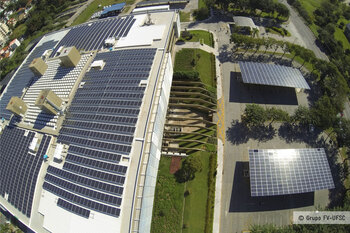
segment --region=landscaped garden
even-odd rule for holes
[[[170,174],[172,158],[167,156],[162,156],[160,160],[155,197],[151,232],[192,232],[197,233],[208,232],[212,232],[214,202],[215,196],[216,149],[216,125],[207,121],[208,127],[201,127],[189,133],[183,133],[173,136],[166,132],[164,137],[171,138],[168,140],[178,141],[179,146],[178,151],[186,151],[187,157],[182,158],[182,165],[174,174]],[[216,99],[212,97],[210,93],[215,94],[215,65],[212,54],[206,52],[199,49],[183,49],[176,54],[174,71],[186,74],[186,72],[198,72],[198,80],[177,80],[172,84],[177,86],[176,81],[182,86],[184,82],[190,88],[197,89],[201,89],[202,93],[198,94],[198,92],[189,90],[189,99],[183,98],[184,89],[179,96],[183,99],[180,103],[185,104],[191,103],[195,104],[197,100],[205,100],[209,104],[210,108],[216,108]],[[170,95],[176,98],[174,94]],[[208,116],[208,113],[203,114]]]

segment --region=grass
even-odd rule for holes
[[[291,35],[289,31],[283,28],[271,27],[267,27],[265,28],[269,30],[268,33],[276,34],[277,35],[290,37]]]
[[[205,5],[205,0],[198,0],[198,9],[203,8],[207,8],[206,3]]]
[[[186,41],[193,42],[200,42],[202,40],[204,44],[208,45],[209,46],[214,47],[213,35],[210,32],[202,30],[189,30],[190,34],[191,32],[192,38],[190,40],[186,40]]]
[[[151,232],[158,233],[164,233],[162,232],[172,233],[181,232],[181,226],[183,211],[184,187],[184,183],[178,183],[175,178],[175,176],[169,173],[169,169],[171,161],[171,158],[169,157],[162,156],[160,160],[159,167],[157,182],[155,193],[155,197],[151,229]]]
[[[183,22],[190,22],[190,20],[191,12],[186,12],[180,11],[180,21]]]
[[[208,182],[209,158],[210,154],[207,152],[196,152],[191,156],[196,156],[200,159],[203,168],[201,172],[197,172],[194,180],[187,182],[186,186],[186,190],[188,190],[190,194],[186,198],[185,202],[184,215],[184,220],[183,224],[187,227],[181,232],[186,233],[203,233],[205,228],[206,206],[208,194],[206,191],[208,190]]]
[[[127,1],[121,0],[95,0],[76,18],[72,24],[72,26],[76,25],[81,24],[88,21],[95,12],[103,10],[103,6],[105,6],[123,2],[126,2],[126,6],[127,5],[133,4],[134,0],[125,0]],[[101,3],[102,7],[98,7]]]
[[[27,28],[27,27],[24,23],[19,25],[13,30],[13,31],[10,37],[12,39],[10,40],[17,38],[19,38],[23,36]]]
[[[213,58],[215,62],[215,58],[213,54],[204,51],[199,49],[190,49],[184,48],[176,54],[175,61],[175,66],[174,71],[185,71],[196,70],[199,74],[201,81],[205,84],[210,86],[215,87],[215,63],[213,62]],[[193,65],[193,60],[195,64]]]
[[[350,44],[348,40],[345,35],[343,30],[337,27],[335,27],[335,31],[334,36],[336,40],[341,41],[344,49],[350,49]]]
[[[319,7],[324,0],[299,0],[299,1],[304,9],[305,9],[311,18],[313,20],[314,20],[314,16],[313,13],[316,9],[317,8]]]

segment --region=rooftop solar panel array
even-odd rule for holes
[[[317,149],[269,149],[249,150],[249,160],[250,178],[251,196],[268,196],[294,194],[310,192],[318,190],[335,188],[330,168],[323,148],[319,148]]]
[[[84,85],[78,89],[67,114],[57,141],[69,145],[68,153],[62,169],[50,166],[45,178],[44,189],[56,194],[66,201],[85,208],[113,216],[118,217],[120,213],[120,207],[122,200],[123,188],[128,167],[119,164],[122,156],[129,156],[145,87],[140,87],[140,81],[148,79],[156,51],[156,49],[132,49],[97,54],[95,60],[105,60],[103,71],[91,69],[83,79]]]
[[[297,88],[310,89],[309,85],[308,85],[300,71],[297,69],[290,67],[283,66],[271,64],[258,63],[250,62],[239,62],[240,70],[241,70],[242,78],[244,83],[255,84],[276,86],[289,87]]]
[[[0,143],[1,147],[0,152],[0,195],[8,200],[9,203],[28,217],[30,217],[34,193],[38,175],[43,161],[43,156],[47,150],[52,137],[48,136],[43,136],[37,152],[33,153],[29,151],[29,146],[35,136],[35,132],[28,131],[14,127],[6,127],[3,132],[0,138]]]
[[[128,33],[135,21],[134,16],[130,15],[122,18],[118,17],[109,19],[101,20],[94,22],[77,26],[70,29],[66,36],[61,40],[52,54],[53,57],[58,49],[62,46],[68,47],[73,46],[80,50],[90,51],[102,49],[105,39],[112,37],[118,38],[127,36]]]
[[[24,102],[27,104],[28,108],[24,121],[31,124],[38,125],[41,129],[43,126],[50,127],[54,127],[56,124],[58,116],[54,116],[46,113],[39,108],[40,107],[35,106],[35,102],[41,90],[48,89],[52,90],[56,95],[64,100],[68,100],[68,96],[69,96],[73,87],[76,82],[79,75],[90,57],[90,55],[82,55],[80,60],[76,67],[71,68],[69,67],[64,67],[60,65],[61,61],[62,60],[58,59],[48,60],[46,63],[48,66],[47,70],[43,76],[37,77],[34,78],[32,84],[31,84],[23,98]]]
[[[12,96],[16,96],[21,97],[23,89],[28,86],[29,83],[34,76],[28,67],[34,58],[40,57],[46,50],[54,48],[58,41],[53,41],[53,40],[44,43],[34,49],[30,55],[28,56],[26,61],[21,68],[20,68],[15,76],[9,84],[6,92],[2,96],[0,100],[0,117],[4,117],[7,120],[9,120],[12,114],[10,111],[6,110],[7,105]]]

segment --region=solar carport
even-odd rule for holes
[[[331,172],[325,152],[323,148],[308,148],[304,149],[249,149],[250,192],[252,197],[265,196],[271,196],[295,194],[305,193],[325,189],[331,189],[335,188]]]
[[[241,73],[242,82],[248,84],[266,85],[273,86],[289,87],[294,88],[306,89],[310,89],[310,88],[303,76],[299,70],[295,68],[284,66],[271,64],[250,62],[238,62],[239,66],[238,73]]]

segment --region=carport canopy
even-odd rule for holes
[[[304,89],[311,89],[303,76],[299,70],[295,68],[284,66],[279,65],[262,63],[248,62],[238,62],[243,83],[252,84],[264,85],[277,86],[297,88]]]
[[[311,192],[324,189],[332,189],[335,187],[325,151],[323,148],[308,148],[304,149],[249,149],[249,168],[251,195],[252,197],[263,196],[270,196],[296,194]]]

